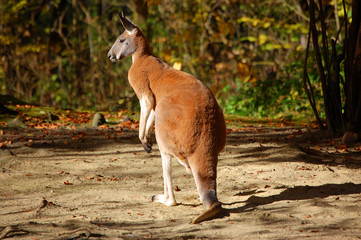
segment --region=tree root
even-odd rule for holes
[[[18,235],[25,235],[29,233],[28,231],[20,229],[16,226],[7,226],[1,230],[0,235],[0,239],[3,239],[7,237]]]
[[[54,240],[60,240],[77,239],[88,239],[91,237],[101,237],[105,235],[97,234],[93,234],[89,229],[85,228],[81,228],[65,233],[63,233],[59,234],[57,238],[53,239]]]

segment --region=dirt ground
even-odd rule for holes
[[[4,127],[0,135],[1,148],[0,153],[0,239],[152,239],[167,238],[190,239],[196,238],[237,239],[361,239],[361,143],[346,147],[337,139],[320,139],[317,134],[305,127],[248,124],[229,133],[225,150],[220,154],[218,172],[218,196],[226,211],[213,220],[194,225],[190,221],[204,210],[199,200],[193,179],[177,161],[173,160],[173,179],[178,206],[170,207],[151,202],[152,195],[162,193],[163,185],[160,155],[156,143],[151,154],[146,154],[137,138],[137,131],[116,127],[104,128],[66,127],[52,130],[44,129],[10,130]]]

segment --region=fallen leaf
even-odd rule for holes
[[[334,147],[339,150],[344,150],[342,151],[346,150],[347,152],[347,149],[348,145],[346,144],[341,144]]]
[[[304,166],[300,167],[302,168],[298,168],[299,171],[306,170],[313,170],[311,168]]]
[[[72,183],[67,180],[67,181],[63,183],[66,185],[73,185],[73,183]]]

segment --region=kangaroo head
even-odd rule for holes
[[[108,58],[113,62],[119,61],[120,60],[135,53],[138,47],[138,42],[136,39],[140,32],[139,28],[132,22],[130,20],[123,16],[118,15],[119,18],[125,30],[116,40],[111,48],[108,53]]]

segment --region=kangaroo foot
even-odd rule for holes
[[[152,197],[152,201],[154,202],[158,202],[164,204],[168,206],[173,206],[177,205],[177,204],[174,198],[169,198],[171,197],[166,198],[164,194],[160,194],[156,195],[153,195]]]
[[[197,217],[192,221],[192,224],[196,224],[204,221],[207,220],[211,219],[221,212],[223,209],[220,202],[215,202],[206,210]]]

